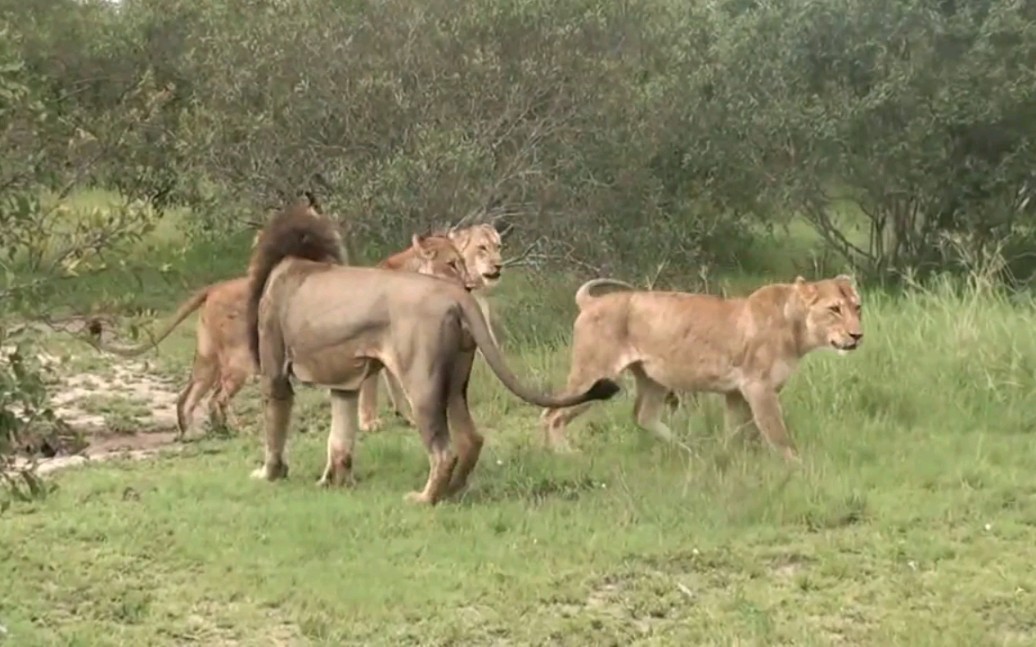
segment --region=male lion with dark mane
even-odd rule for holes
[[[728,426],[740,426],[753,422],[770,444],[789,460],[797,460],[796,451],[785,427],[778,394],[802,357],[815,349],[832,348],[842,354],[857,348],[862,343],[861,300],[849,276],[841,275],[811,283],[798,276],[794,283],[766,285],[744,298],[724,298],[710,295],[675,292],[638,291],[624,282],[607,279],[590,280],[579,288],[574,297],[580,312],[573,326],[572,359],[567,388],[575,392],[598,379],[612,378],[629,369],[636,381],[635,419],[639,426],[668,441],[673,435],[660,418],[667,395],[672,391],[724,393]],[[569,448],[562,434],[566,424],[588,408],[586,404],[573,408],[547,408],[541,416],[548,445],[561,451]],[[593,289],[606,284],[630,289],[594,296]]]
[[[196,332],[196,348],[189,381],[180,392],[176,402],[178,437],[182,439],[187,433],[195,410],[207,393],[213,390],[209,403],[210,424],[221,427],[226,425],[231,400],[257,371],[248,349],[245,319],[248,277],[244,276],[211,284],[200,289],[181,305],[169,323],[150,340],[137,346],[119,346],[86,339],[95,348],[125,357],[137,356],[156,347],[181,323],[196,310],[200,309]],[[415,233],[408,248],[391,256],[393,269],[417,272],[454,280],[471,288],[480,284],[467,270],[466,263],[451,239],[444,235],[419,236]],[[315,199],[307,194],[308,205],[298,206],[313,218],[324,218]]]
[[[480,349],[493,372],[510,391],[529,403],[544,407],[566,407],[613,396],[620,389],[613,380],[597,380],[583,393],[562,397],[547,396],[526,388],[510,371],[498,347],[493,343],[480,309],[465,287],[436,277],[377,268],[344,266],[330,227],[291,208],[279,214],[263,229],[249,265],[248,329],[250,350],[259,367],[266,433],[265,461],[252,477],[274,480],[287,476],[284,451],[294,396],[291,379],[330,390],[331,420],[325,469],[318,483],[325,486],[352,482],[354,444],[358,431],[358,391],[363,381],[379,368],[389,369],[408,394],[419,430],[429,455],[430,471],[423,491],[408,493],[407,500],[431,504],[463,490],[478,459],[483,442],[468,408],[467,391],[475,349]]]

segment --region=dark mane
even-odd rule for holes
[[[250,352],[258,365],[259,359],[259,333],[258,306],[270,275],[276,266],[287,258],[296,258],[342,265],[343,261],[339,235],[332,221],[319,213],[315,199],[308,194],[295,203],[273,217],[261,232],[249,263],[249,286],[247,308]]]

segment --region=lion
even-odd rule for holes
[[[829,348],[844,354],[859,347],[863,337],[860,297],[850,277],[840,274],[834,278],[810,282],[798,276],[792,284],[774,284],[761,287],[743,299],[691,293],[640,291],[621,281],[600,278],[586,282],[576,291],[575,300],[580,312],[574,322],[571,365],[566,389],[574,393],[596,380],[616,377],[626,369],[636,378],[636,396],[633,414],[638,425],[663,439],[672,440],[671,431],[661,420],[663,405],[670,391],[724,393],[728,426],[739,428],[753,422],[765,439],[789,461],[799,460],[784,423],[778,394],[802,357],[816,349]],[[570,451],[562,432],[566,424],[588,408],[585,404],[574,408],[547,408],[541,415],[546,443],[555,450]],[[629,290],[594,295],[594,288],[608,284]]]
[[[432,236],[443,236],[453,243],[463,257],[467,269],[472,275],[474,296],[481,309],[489,327],[489,331],[495,345],[500,346],[492,327],[488,302],[479,293],[488,291],[497,285],[502,275],[503,264],[501,252],[503,238],[493,225],[482,223],[463,228],[450,228],[444,232],[437,232]],[[360,392],[360,429],[365,432],[375,432],[384,425],[377,413],[378,381],[373,377],[365,383]],[[398,383],[390,372],[384,372],[383,378],[387,388],[390,405],[395,416],[409,426],[414,426],[413,416],[405,409],[405,398]],[[407,251],[382,260],[377,267],[415,272],[413,255],[407,256]]]
[[[358,392],[362,383],[382,366],[398,379],[406,393],[429,458],[429,473],[423,490],[408,493],[406,500],[432,505],[464,490],[484,444],[468,408],[467,392],[475,350],[480,349],[496,377],[521,400],[543,407],[567,407],[614,396],[619,390],[618,384],[606,378],[595,382],[583,393],[561,397],[546,396],[524,386],[512,373],[498,347],[493,343],[480,309],[465,286],[437,277],[380,268],[343,266],[326,225],[287,209],[270,222],[262,233],[250,263],[247,325],[250,351],[258,364],[263,402],[266,439],[264,463],[251,476],[272,481],[288,476],[284,451],[294,398],[293,381],[328,389],[332,403],[326,466],[317,484],[324,486],[351,484],[355,442],[358,431]]]
[[[247,347],[247,329],[244,318],[246,308],[248,277],[244,276],[215,283],[201,288],[179,307],[173,318],[154,338],[143,344],[131,347],[121,347],[87,341],[97,349],[126,357],[137,356],[156,347],[181,323],[196,310],[201,309],[197,326],[195,353],[189,381],[178,395],[176,404],[177,438],[181,440],[185,437],[198,404],[215,387],[209,402],[209,416],[212,426],[226,427],[229,413],[231,425],[237,426],[236,418],[229,407],[230,401],[257,371]],[[420,236],[414,234],[410,247],[390,258],[404,259],[409,270],[455,280],[469,286],[476,286],[476,280],[471,277],[460,253],[447,237],[438,235]],[[317,216],[314,202],[310,202],[309,216]]]
[[[501,278],[503,266],[502,253],[502,236],[492,224],[482,223],[463,228],[451,228],[447,230],[446,234],[453,242],[464,257],[470,271],[476,274],[480,279],[479,289],[485,290],[496,286]]]

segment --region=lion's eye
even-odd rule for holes
[[[835,305],[831,306],[830,305],[829,309],[831,312],[836,314],[840,313],[841,309],[840,303]]]

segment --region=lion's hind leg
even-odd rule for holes
[[[609,349],[602,349],[598,341],[577,334],[573,344],[572,361],[564,393],[580,393],[602,378],[616,379],[625,367],[620,358],[614,356],[617,354]],[[572,407],[544,409],[540,417],[543,427],[544,439],[546,446],[556,452],[574,452],[565,436],[565,427],[574,419],[589,409],[594,402],[586,402]]]
[[[219,385],[210,402],[209,409],[211,425],[215,428],[225,429],[229,423],[232,427],[236,428],[240,427],[237,417],[230,408],[230,402],[243,387],[255,370],[251,357],[239,349],[233,352],[222,354],[219,359],[220,371],[220,378]]]
[[[177,419],[178,439],[183,439],[192,423],[194,411],[201,400],[219,379],[220,375],[219,368],[213,357],[205,355],[200,352],[196,351],[188,384],[184,387],[178,395],[176,403],[176,415]]]
[[[447,495],[455,495],[465,489],[470,475],[477,463],[484,443],[484,438],[478,431],[470,412],[467,394],[474,354],[465,353],[457,358],[450,384],[447,405],[447,414],[450,431],[456,447],[458,458],[457,464],[447,490]]]
[[[354,391],[330,390],[331,408],[331,426],[327,443],[327,462],[323,475],[317,483],[321,486],[353,485],[354,481],[352,470],[354,449],[358,430],[358,393]]]
[[[415,372],[411,366],[412,373],[416,375],[433,375],[432,379],[428,381],[408,379],[406,387],[411,396],[417,426],[428,453],[430,469],[426,485],[422,491],[409,493],[405,498],[409,501],[434,505],[445,495],[458,459],[451,446],[447,414],[447,386],[441,372],[421,370]]]
[[[284,451],[294,398],[293,389],[286,376],[271,377],[263,376],[261,381],[264,409],[264,423],[266,435],[265,457],[263,466],[252,472],[252,477],[271,481],[286,477],[288,470],[284,457]]]
[[[214,429],[227,430],[228,422],[228,413],[233,414],[229,410],[230,401],[244,385],[248,376],[231,370],[225,370],[222,375],[219,386],[212,398],[209,409],[210,423]],[[235,416],[233,426],[237,426]]]

